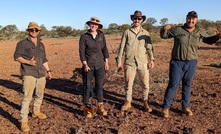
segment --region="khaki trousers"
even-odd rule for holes
[[[139,78],[141,82],[142,87],[143,97],[142,95],[143,100],[148,100],[149,88],[149,70],[147,68],[147,64],[144,64],[140,66],[133,66],[125,65],[125,72],[126,88],[125,86],[126,94],[126,100],[128,101],[132,101],[132,90],[134,81],[136,74],[137,71]]]
[[[23,96],[21,106],[20,117],[21,115],[21,122],[29,121],[28,120],[29,106],[32,99],[32,97],[35,90],[34,100],[34,104],[33,111],[40,110],[40,107],[42,103],[44,94],[44,91],[46,83],[46,77],[36,78],[32,76],[23,76]]]

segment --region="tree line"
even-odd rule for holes
[[[55,38],[74,37],[78,37],[85,32],[88,28],[87,24],[84,29],[80,30],[81,29],[76,29],[70,26],[52,26],[51,30],[47,30],[47,29],[43,24],[39,26],[42,28],[40,35],[43,38]],[[26,31],[20,31],[15,24],[12,25],[0,26],[0,40],[5,40],[22,39],[26,37],[27,35]],[[143,28],[147,30],[151,33],[152,39],[155,43],[160,41],[159,32],[162,27],[163,26],[167,24],[168,24],[168,18],[162,18],[159,23],[161,24],[157,26],[153,25],[158,21],[154,18],[147,18],[145,22],[143,24]],[[108,27],[107,28],[103,28],[102,31],[107,35],[112,35],[116,36],[120,35],[127,29],[131,27],[131,24],[125,24],[119,25],[116,23],[110,23]],[[209,34],[214,34],[215,29],[221,30],[221,20],[213,21],[208,20],[204,19],[200,19],[199,21],[198,19],[198,25],[203,28],[206,29]],[[174,24],[177,25],[184,25],[181,23],[179,24]]]

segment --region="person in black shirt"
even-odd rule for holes
[[[105,70],[109,70],[109,66],[108,61],[109,56],[108,49],[106,45],[106,40],[103,32],[100,30],[103,26],[104,25],[100,24],[100,19],[97,17],[91,17],[90,21],[85,22],[89,26],[89,30],[80,37],[79,46],[79,51],[80,59],[82,63],[83,67],[82,66],[83,82],[84,86],[83,97],[83,103],[86,108],[89,104],[89,99],[93,93],[93,87],[92,82],[93,76],[95,79],[95,91],[97,95],[98,107],[98,108],[97,112],[103,116],[107,115],[107,113],[103,105],[103,83],[105,74]],[[92,117],[92,113],[87,111],[84,111],[86,115],[86,117]]]

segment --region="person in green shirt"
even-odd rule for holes
[[[123,33],[121,41],[119,48],[117,59],[117,65],[118,69],[122,69],[123,68],[122,57],[124,53],[125,55],[124,62],[125,78],[126,84],[125,88],[126,92],[126,99],[125,103],[122,107],[121,110],[127,110],[131,107],[132,95],[132,90],[133,84],[136,74],[137,71],[138,73],[140,78],[142,83],[141,82],[143,89],[142,88],[143,93],[143,97],[142,95],[145,110],[149,112],[153,111],[152,110],[149,106],[147,100],[148,102],[149,86],[149,69],[155,68],[154,67],[154,61],[153,48],[149,34],[146,30],[142,28],[141,24],[145,21],[146,17],[145,15],[142,15],[142,12],[137,10],[134,14],[130,16],[132,21],[133,21],[133,26],[129,29],[128,29]]]
[[[186,114],[188,116],[192,116],[193,114],[190,108],[190,102],[191,86],[193,78],[195,74],[197,63],[197,57],[199,46],[200,43],[203,42],[209,44],[213,44],[217,42],[221,36],[220,32],[218,31],[217,30],[217,34],[213,36],[209,36],[203,29],[197,26],[198,16],[198,14],[194,11],[190,11],[186,16],[186,22],[184,25],[180,26],[173,27],[170,25],[166,25],[161,29],[160,34],[161,38],[166,39],[170,38],[174,38],[174,43],[171,56],[169,74],[169,82],[164,96],[163,109],[162,111],[163,117],[168,118],[169,116],[169,110],[176,90],[179,85],[180,81],[182,81],[182,112]]]

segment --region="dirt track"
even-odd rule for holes
[[[99,134],[166,134],[190,134],[192,133],[197,134],[210,133],[221,134],[221,68],[211,66],[212,63],[221,64],[221,47],[213,46],[202,44],[199,53],[198,67],[192,88],[191,107],[194,113],[193,117],[188,117],[181,114],[181,89],[177,90],[170,112],[170,118],[165,119],[160,115],[163,97],[168,80],[168,72],[171,48],[173,44],[165,42],[158,44],[154,44],[155,54],[155,68],[150,71],[151,75],[151,84],[150,99],[149,103],[153,109],[153,113],[147,113],[142,109],[141,92],[141,88],[137,79],[134,86],[132,108],[127,112],[121,112],[120,108],[124,100],[124,89],[123,72],[117,74],[114,58],[116,57],[116,50],[119,44],[120,40],[116,38],[111,39],[107,39],[109,50],[111,56],[110,61],[110,70],[107,74],[105,81],[105,107],[108,111],[108,117],[102,117],[98,115],[90,119],[85,119],[80,108],[82,96],[82,85],[81,78],[78,72],[81,65],[78,54],[78,39],[43,39],[46,48],[50,67],[53,75],[53,79],[47,82],[44,100],[42,107],[42,111],[48,115],[48,119],[40,120],[36,118],[30,118],[30,133],[52,133],[73,133],[84,134],[88,133]],[[21,83],[19,69],[19,63],[13,60],[13,54],[17,41],[1,41],[0,44],[0,133],[8,134],[9,133],[21,133],[18,123],[21,98]]]

